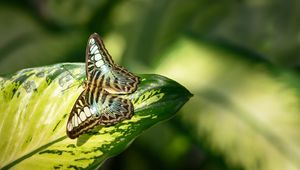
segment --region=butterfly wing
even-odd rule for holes
[[[99,117],[98,122],[97,124],[106,126],[110,126],[118,123],[126,119],[130,119],[133,115],[134,109],[132,104],[130,100],[128,99],[122,98],[118,96],[109,94],[108,94],[104,96],[106,97],[102,97],[101,102],[103,103],[101,112],[99,110],[100,114]]]
[[[88,81],[94,85],[103,88],[107,91],[112,94],[126,94],[134,92],[137,88],[139,82],[139,78],[124,68],[115,64],[112,59],[105,47],[103,42],[98,34],[94,33],[89,38],[86,50],[86,72]]]
[[[87,78],[86,89],[80,94],[73,107],[67,123],[67,136],[73,139],[84,133],[98,125],[110,126],[127,119],[131,118],[133,114],[133,106],[130,100],[116,95],[117,94],[127,94],[135,91],[139,82],[139,78],[128,71],[124,68],[115,64],[106,49],[101,39],[98,34],[95,33],[90,36],[86,50],[86,74]]]
[[[130,119],[133,114],[133,106],[130,100],[119,97],[108,93],[104,90],[94,88],[92,89],[89,88],[83,91],[76,101],[71,111],[67,124],[67,136],[73,139],[95,127],[97,125],[101,125],[108,126],[113,125],[117,123],[126,119]]]
[[[67,131],[67,136],[72,139],[73,139],[84,133],[96,125],[96,121],[97,120],[93,119],[92,114],[93,113],[90,107],[89,108],[90,104],[87,101],[86,94],[87,94],[86,90],[82,92],[76,101],[72,109],[67,122],[66,133]]]

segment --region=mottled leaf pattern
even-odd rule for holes
[[[21,70],[15,74],[0,79],[0,106],[2,119],[0,121],[0,148],[1,152],[0,157],[0,168],[7,169],[52,169],[81,168],[94,169],[100,166],[104,160],[121,152],[139,135],[148,128],[161,121],[170,118],[189,99],[191,95],[184,87],[169,79],[158,75],[139,75],[141,82],[135,92],[128,95],[124,95],[124,99],[130,99],[136,112],[131,119],[123,121],[114,126],[106,127],[98,127],[74,140],[67,138],[65,130],[69,113],[78,97],[84,89],[82,85],[85,75],[85,64],[59,64],[51,66]]]

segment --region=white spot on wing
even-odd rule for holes
[[[80,125],[82,121],[81,120],[78,116],[77,119],[78,117],[78,124]]]
[[[97,114],[97,110],[96,107],[91,107],[90,111],[92,115],[96,115]]]
[[[92,37],[89,41],[89,44],[92,45],[96,42],[95,41]]]
[[[86,108],[85,106],[84,111],[87,117],[90,117],[92,115],[90,110],[87,106]]]
[[[99,67],[100,67],[105,63],[101,60],[100,60],[96,62],[96,66]]]
[[[72,123],[74,127],[75,124],[75,116],[72,117]]]
[[[78,118],[76,114],[73,118],[75,119],[74,122],[75,120],[74,127],[76,127],[78,126]]]
[[[83,104],[82,100],[79,100],[80,107],[81,106],[83,106]]]
[[[96,45],[93,45],[91,48],[91,54],[95,54],[96,52],[97,50],[98,52],[98,49]]]
[[[80,118],[82,121],[86,120],[86,116],[84,112],[81,112],[80,114]]]
[[[109,67],[106,65],[102,65],[101,68],[101,69],[102,72],[100,73],[104,74],[110,71]]]
[[[99,53],[95,55],[95,60],[98,61],[102,59],[101,53],[100,55]]]
[[[70,131],[74,128],[73,127],[72,124],[70,123],[72,122],[69,122],[67,127],[69,132]]]

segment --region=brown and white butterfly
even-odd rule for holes
[[[98,34],[94,33],[89,37],[86,50],[86,75],[87,79],[85,82],[85,88],[76,101],[71,111],[67,124],[66,131],[69,138],[73,139],[93,128],[98,125],[109,126],[120,122],[126,119],[130,119],[132,117],[134,110],[133,105],[129,99],[122,98],[122,94],[128,94],[133,92],[136,90],[139,83],[139,78],[128,71],[124,68],[115,64],[105,47],[103,42]]]

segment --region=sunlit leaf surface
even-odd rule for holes
[[[72,140],[66,137],[66,122],[70,111],[76,99],[83,89],[82,85],[85,75],[85,69],[84,64],[58,64],[51,66],[21,70],[15,74],[0,79],[0,108],[1,112],[0,129],[0,136],[1,140],[0,145],[0,167],[6,169],[10,168],[17,169],[25,169],[88,168],[93,169],[101,165],[104,160],[121,152],[140,134],[145,130],[157,123],[172,117],[192,95],[181,85],[167,78],[157,75],[140,75],[141,81],[136,92],[123,97],[131,99],[134,105],[135,113],[133,117],[114,126],[108,127],[99,127],[79,137],[78,139]]]

